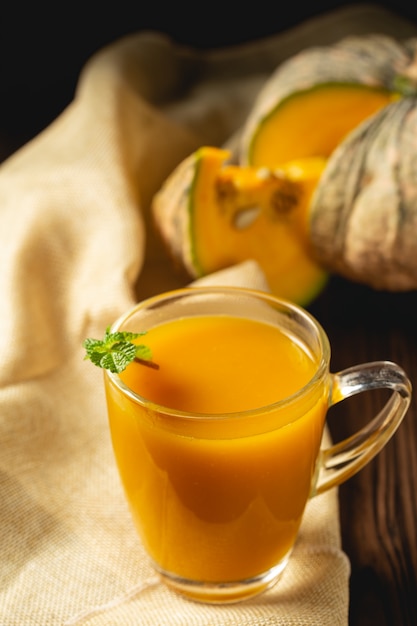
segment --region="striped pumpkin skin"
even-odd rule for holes
[[[310,229],[312,245],[316,258],[333,272],[377,289],[396,291],[412,290],[417,288],[417,99],[409,97],[391,104],[374,117],[361,125],[337,148],[329,160],[312,199],[310,214]]]

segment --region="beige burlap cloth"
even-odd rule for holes
[[[309,44],[330,42],[352,32],[380,31],[408,36],[416,31],[410,25],[378,9],[366,6],[333,13],[267,40],[226,51],[199,53],[179,48],[155,33],[132,35],[99,52],[83,69],[73,103],[43,132],[0,167],[0,507],[0,626],[105,625],[260,625],[269,624],[337,626],[347,624],[349,563],[340,546],[337,498],[336,490],[310,501],[292,559],[279,585],[266,593],[242,604],[223,607],[199,605],[182,599],[161,585],[148,563],[129,516],[112,455],[100,371],[83,360],[82,340],[87,336],[101,336],[103,328],[137,299],[185,283],[173,270],[153,233],[148,217],[150,198],[170,171],[186,155],[203,143],[222,144],[238,130],[260,85],[280,61]],[[262,275],[251,262],[209,279],[263,287]]]

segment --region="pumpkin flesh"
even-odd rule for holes
[[[355,128],[363,121],[398,98],[397,94],[381,88],[372,88],[368,86],[357,84],[327,83],[294,93],[283,100],[259,122],[257,128],[252,137],[247,158],[248,163],[254,166],[274,167],[295,159],[314,156],[328,157],[351,130]]]

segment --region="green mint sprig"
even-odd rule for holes
[[[146,332],[132,333],[133,332],[120,331],[113,333],[110,332],[110,327],[107,327],[104,336],[103,340],[88,338],[83,342],[83,346],[86,350],[85,360],[90,360],[95,365],[101,368],[106,369],[113,373],[122,373],[131,362],[136,361],[142,364],[155,369],[159,369],[158,365],[152,361],[152,353],[149,347],[145,345],[132,343],[134,340],[146,334]]]

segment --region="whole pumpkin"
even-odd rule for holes
[[[330,271],[378,289],[397,291],[417,288],[417,100],[415,96],[417,81],[417,39],[413,38],[402,43],[385,36],[349,37],[333,46],[309,49],[297,55],[279,67],[260,93],[243,132],[240,162],[272,167],[290,158],[314,155],[325,156],[328,160],[311,200],[309,235],[313,256]]]
[[[305,304],[323,287],[325,270],[380,289],[405,290],[417,288],[417,118],[417,101],[415,97],[417,39],[400,42],[386,36],[367,35],[362,37],[349,37],[332,46],[307,49],[280,65],[261,90],[243,129],[234,167],[223,164],[228,154],[218,149],[203,149],[192,155],[174,172],[154,199],[155,221],[173,256],[184,264],[192,275],[203,275],[249,256],[257,259],[263,267],[274,292]]]

